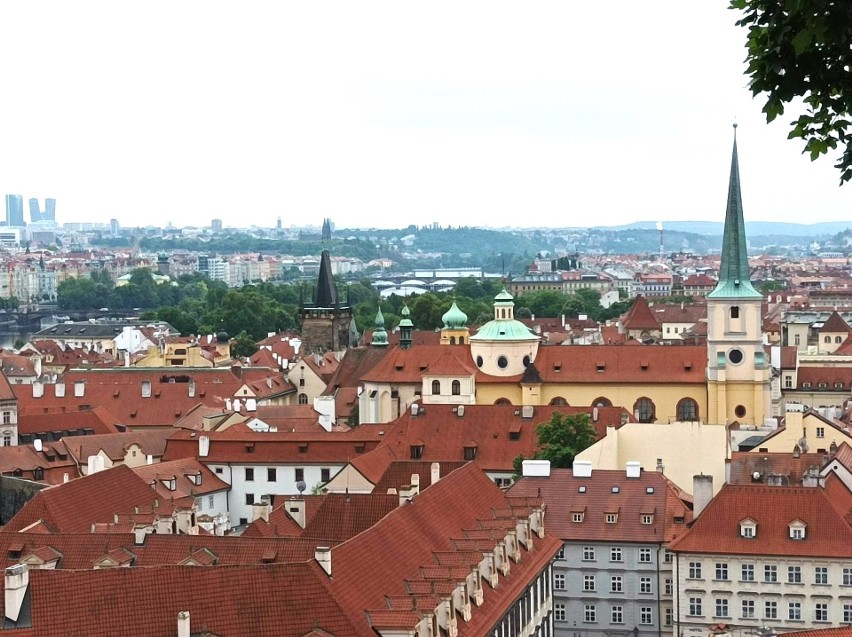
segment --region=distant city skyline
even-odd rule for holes
[[[585,3],[544,2],[523,7],[501,2],[433,3],[426,7],[388,2],[322,5],[263,2],[245,6],[190,1],[177,5],[154,1],[144,12],[105,2],[0,5],[0,19],[11,26],[0,43],[0,55],[19,61],[5,70],[5,84],[25,97],[49,90],[52,100],[5,100],[0,191],[34,197],[46,192],[61,202],[61,222],[119,223],[125,228],[147,225],[208,226],[216,218],[226,227],[320,226],[327,216],[339,227],[404,227],[410,223],[502,227],[622,225],[636,221],[722,220],[724,213],[733,121],[737,122],[746,221],[818,222],[852,219],[852,186],[841,187],[830,155],[812,163],[787,136],[792,111],[767,126],[760,99],[751,99],[744,74],[745,32],[725,3]],[[33,31],[42,34],[37,48],[30,45]]]

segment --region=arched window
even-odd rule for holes
[[[510,400],[507,398],[503,397],[497,399],[494,404],[497,405],[510,405],[512,404]]]
[[[432,383],[432,394],[435,395],[439,395],[441,392],[440,381],[438,380],[433,380]]]
[[[597,397],[591,404],[592,407],[612,407],[612,402],[608,399],[604,397]]]
[[[457,396],[461,394],[461,385],[459,380],[453,380],[452,383],[452,395],[453,395]]]
[[[557,396],[552,399],[549,404],[551,405],[562,406],[567,406],[568,404],[567,400],[561,396]]]
[[[730,318],[733,319],[738,319],[740,316],[740,310],[738,306],[732,306],[730,309]]]
[[[449,340],[449,344],[453,346],[456,342],[455,336],[450,336]]]
[[[459,344],[464,344],[464,338],[463,336],[459,336],[459,341],[458,339]]]
[[[831,343],[831,337],[827,335],[824,338],[824,342],[828,344],[829,343]]]
[[[698,406],[696,401],[690,398],[682,398],[677,405],[677,420],[685,422],[698,420]]]
[[[843,340],[841,336],[836,336],[835,339],[835,343],[839,344],[842,343]]]
[[[298,404],[303,405],[308,404],[308,398],[306,394],[301,392],[298,396]]]
[[[637,400],[633,407],[634,414],[638,421],[642,423],[650,423],[655,421],[655,406],[652,400],[646,397],[644,397]]]

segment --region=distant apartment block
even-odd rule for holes
[[[23,199],[22,195],[6,194],[6,225],[12,227],[25,227],[23,207]]]

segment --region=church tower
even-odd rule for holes
[[[300,310],[301,334],[303,342],[303,353],[345,350],[350,344],[350,325],[352,314],[347,298],[345,304],[341,304],[331,270],[330,256],[328,250],[322,250],[317,284],[312,302],[303,304]]]
[[[707,349],[708,413],[705,420],[710,424],[725,424],[735,421],[744,424],[762,424],[764,419],[770,415],[770,365],[763,346],[761,305],[763,297],[752,285],[750,278],[740,184],[735,126],[734,140],[719,277],[716,287],[707,297],[708,325]]]

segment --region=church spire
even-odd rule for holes
[[[749,268],[747,256],[747,245],[743,213],[736,139],[736,124],[734,124],[734,139],[724,231],[718,284],[712,292],[708,294],[708,298],[726,298],[749,299],[762,298],[761,294],[754,288],[750,280]]]

